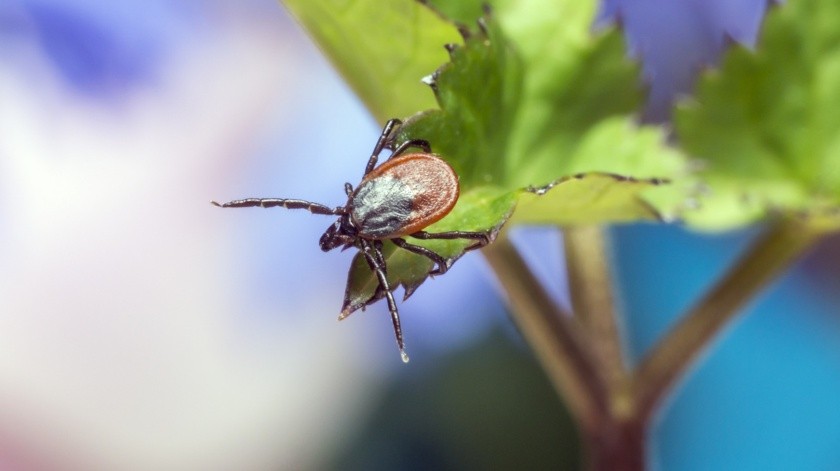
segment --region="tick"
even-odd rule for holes
[[[339,216],[320,238],[320,248],[325,252],[338,248],[346,249],[353,247],[361,251],[386,298],[399,350],[403,361],[408,362],[404,344],[398,309],[387,278],[387,266],[382,252],[384,240],[390,241],[400,248],[428,258],[437,266],[428,274],[441,275],[449,269],[451,262],[430,249],[408,242],[405,237],[423,240],[438,239],[466,239],[474,241],[465,251],[475,250],[486,245],[492,240],[491,231],[479,232],[456,231],[431,233],[422,230],[449,214],[459,199],[459,178],[448,163],[432,153],[428,141],[419,139],[409,140],[394,147],[394,130],[402,121],[392,118],[386,123],[367,163],[362,180],[355,188],[349,183],[345,183],[346,204],[333,208],[306,200],[279,198],[249,198],[222,203],[210,202],[218,207],[283,207],[289,209],[304,209],[314,214]],[[377,166],[380,153],[387,148],[393,151],[385,162]],[[407,153],[410,148],[417,148],[423,152]]]

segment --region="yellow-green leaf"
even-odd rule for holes
[[[377,119],[383,123],[389,118],[409,115],[434,106],[434,99],[430,90],[421,82],[421,78],[431,73],[448,58],[442,45],[461,41],[454,26],[414,0],[391,0],[385,1],[363,0],[283,0],[284,4],[305,28]]]

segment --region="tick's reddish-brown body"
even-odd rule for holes
[[[413,153],[398,156],[389,160],[373,170],[365,176],[349,199],[350,212],[360,236],[374,240],[389,239],[410,235],[438,221],[448,214],[456,204],[459,197],[459,188],[458,177],[448,163],[434,155],[425,153]]]

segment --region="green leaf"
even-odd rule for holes
[[[710,194],[699,209],[686,215],[687,222],[702,229],[726,229],[747,224],[769,216],[804,217],[822,229],[840,229],[840,3],[835,0],[792,0],[768,13],[759,43],[755,52],[735,45],[727,54],[719,71],[708,71],[698,84],[695,101],[682,104],[675,116],[677,133],[684,148],[704,162],[702,176],[709,186]]]
[[[398,139],[424,138],[431,142],[434,151],[448,160],[459,173],[463,187],[491,184],[522,197],[523,187],[541,187],[574,174],[592,172],[617,174],[627,179],[669,181],[681,180],[675,189],[650,191],[640,183],[632,193],[619,189],[593,207],[590,192],[612,185],[627,186],[616,179],[583,181],[571,192],[557,187],[541,199],[538,218],[529,213],[530,197],[525,196],[512,221],[549,223],[560,225],[579,222],[604,223],[651,219],[664,214],[671,218],[688,194],[685,159],[676,151],[667,147],[661,129],[636,124],[633,115],[644,96],[638,84],[638,65],[628,60],[620,32],[612,28],[593,33],[591,26],[595,8],[594,1],[549,0],[495,1],[492,16],[486,16],[464,45],[451,51],[451,60],[432,77],[440,109],[414,115],[400,130]],[[454,10],[446,1],[434,3],[444,12]],[[472,11],[480,9],[479,2],[472,2]]]
[[[677,177],[684,173],[684,161],[680,153],[663,146],[665,139],[662,129],[651,127],[640,127],[621,117],[604,120],[589,131],[569,159],[569,172],[577,172],[522,194],[512,222],[530,224],[593,225],[605,222],[628,222],[653,219],[667,221],[676,219],[685,209],[686,196],[697,190],[694,181],[685,177],[674,180],[659,177],[664,174]]]
[[[390,0],[385,2],[369,0],[283,0],[284,4],[309,33],[380,123],[392,117],[405,116],[434,106],[434,97],[421,82],[421,78],[429,74],[447,59],[443,44],[456,42],[460,39],[454,27],[427,8],[412,0]]]
[[[594,225],[606,219],[620,222],[644,219],[665,219],[652,205],[646,204],[640,195],[645,191],[668,182],[657,179],[641,180],[614,174],[591,172],[562,178],[543,187],[537,188],[528,188],[520,199],[520,203],[523,207],[516,212],[514,222],[533,224],[554,224],[561,217],[567,225]],[[578,210],[582,206],[587,208],[586,212]]]

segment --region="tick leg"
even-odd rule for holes
[[[443,257],[431,250],[424,247],[408,243],[408,242],[401,238],[390,239],[397,246],[409,251],[426,257],[433,261],[437,265],[437,269],[430,272],[431,275],[442,275],[449,269],[449,265]]]
[[[372,267],[378,279],[380,287],[384,290],[389,309],[391,316],[396,339],[402,360],[407,363],[409,358],[405,351],[403,338],[397,306],[392,293],[383,266],[378,263],[382,258],[381,251],[373,246],[369,241],[361,240],[360,243],[362,251],[368,262]],[[376,252],[379,252],[377,256]]]
[[[384,256],[382,252],[383,248],[383,242],[380,240],[373,241],[374,247],[374,253],[377,257],[377,260],[383,271],[387,274],[387,264],[385,263]]]
[[[455,239],[466,239],[475,240],[475,243],[465,248],[465,252],[481,248],[490,243],[492,239],[491,235],[491,231],[481,232],[475,232],[455,231],[436,233],[430,233],[423,231],[419,231],[409,235],[412,237],[423,240],[438,239],[452,240]]]
[[[402,122],[398,119],[391,119],[386,123],[369,159],[365,171],[364,175],[368,174],[375,168],[379,155],[388,143],[391,134],[395,126],[402,124]]]
[[[388,160],[392,159],[404,153],[410,148],[415,147],[422,149],[426,153],[431,153],[431,148],[429,142],[425,140],[421,139],[413,139],[404,142],[395,149],[391,155]]]
[[[260,207],[264,208],[279,207],[290,209],[305,209],[314,214],[333,215],[338,215],[343,214],[345,210],[343,207],[335,208],[330,208],[322,204],[296,199],[260,198],[249,198],[247,199],[235,200],[220,204],[214,200],[210,203],[218,207],[230,207],[234,208],[247,207]]]

